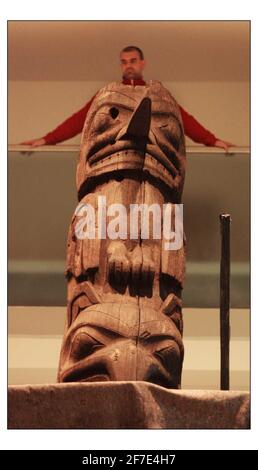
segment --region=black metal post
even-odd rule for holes
[[[220,386],[221,390],[229,390],[229,354],[230,332],[230,320],[229,316],[230,312],[230,225],[231,219],[229,214],[220,214],[221,245],[220,278],[220,349],[221,353],[220,358]]]

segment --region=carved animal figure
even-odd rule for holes
[[[164,207],[172,207],[174,212],[181,201],[185,171],[185,151],[184,132],[179,108],[175,100],[160,82],[153,81],[144,86],[130,86],[112,82],[98,92],[93,102],[85,122],[78,161],[76,182],[80,203],[72,219],[68,236],[66,277],[68,284],[67,322],[60,357],[58,380],[62,382],[77,381],[144,380],[171,388],[180,388],[183,357],[184,352],[182,340],[183,329],[181,292],[183,287],[185,267],[185,242],[177,249],[166,249],[166,240],[162,231],[164,223]],[[132,208],[147,208],[153,217],[156,209],[161,218],[161,236],[157,237],[155,224],[147,226],[141,224],[142,211],[132,218]],[[82,229],[86,212],[89,227],[89,208],[93,208],[91,231],[91,236],[83,237],[78,236],[78,227]],[[108,236],[116,225],[122,236],[117,238]],[[113,210],[108,212],[112,205],[120,215],[120,226]],[[99,201],[105,201],[105,206],[99,211]],[[121,225],[121,212],[124,218]]]

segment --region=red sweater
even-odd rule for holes
[[[71,138],[75,136],[81,132],[83,128],[86,116],[95,96],[88,102],[82,108],[67,119],[55,129],[43,137],[48,145],[53,145]],[[193,116],[188,113],[179,105],[183,122],[185,134],[194,141],[209,146],[214,146],[217,139],[214,134],[213,134],[202,126]],[[145,85],[146,83],[141,79],[133,80],[123,79],[123,84],[134,85]]]

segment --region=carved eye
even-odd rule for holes
[[[163,348],[155,352],[154,354],[162,363],[167,370],[176,370],[179,365],[180,359],[180,354],[179,349],[177,345],[173,345],[173,346]]]
[[[72,359],[77,361],[82,359],[90,355],[95,352],[100,348],[104,346],[86,333],[81,333],[77,334],[72,343],[71,353],[71,357]]]
[[[116,119],[116,118],[119,114],[119,110],[115,107],[111,107],[113,108],[110,108],[109,112],[112,118],[115,119]]]

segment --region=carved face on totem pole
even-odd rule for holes
[[[101,175],[112,176],[119,170],[131,170],[138,171],[139,176],[143,176],[140,172],[148,173],[162,183],[167,184],[168,188],[174,192],[174,198],[180,198],[183,188],[185,168],[185,148],[183,126],[180,111],[175,101],[166,89],[158,82],[152,82],[151,86],[130,86],[122,84],[112,83],[100,91],[95,98],[86,119],[82,136],[80,156],[77,171],[77,188],[80,195],[88,180]]]
[[[158,82],[151,82],[147,85],[135,87],[116,83],[109,84],[96,95],[86,119],[83,132],[77,170],[77,187],[80,203],[80,210],[76,210],[71,223],[68,237],[67,264],[68,295],[67,322],[60,358],[58,380],[64,382],[79,381],[144,380],[171,388],[180,388],[183,357],[181,295],[184,279],[185,243],[171,250],[166,249],[165,233],[160,230],[161,236],[156,236],[154,225],[150,227],[146,237],[144,225],[136,226],[142,215],[141,210],[132,224],[131,209],[137,207],[151,208],[151,213],[154,220],[153,206],[159,212],[161,229],[165,224],[163,208],[169,205],[174,208],[180,201],[183,188],[185,168],[185,151],[183,127],[179,109],[176,102],[165,88]],[[91,232],[87,229],[87,237],[78,236],[78,226],[82,227],[85,213],[88,217],[91,208]],[[103,230],[103,210],[100,218],[98,202],[105,197],[105,224]],[[118,231],[113,235],[111,230],[117,223],[117,211],[123,214]],[[115,210],[110,210],[112,203]]]

